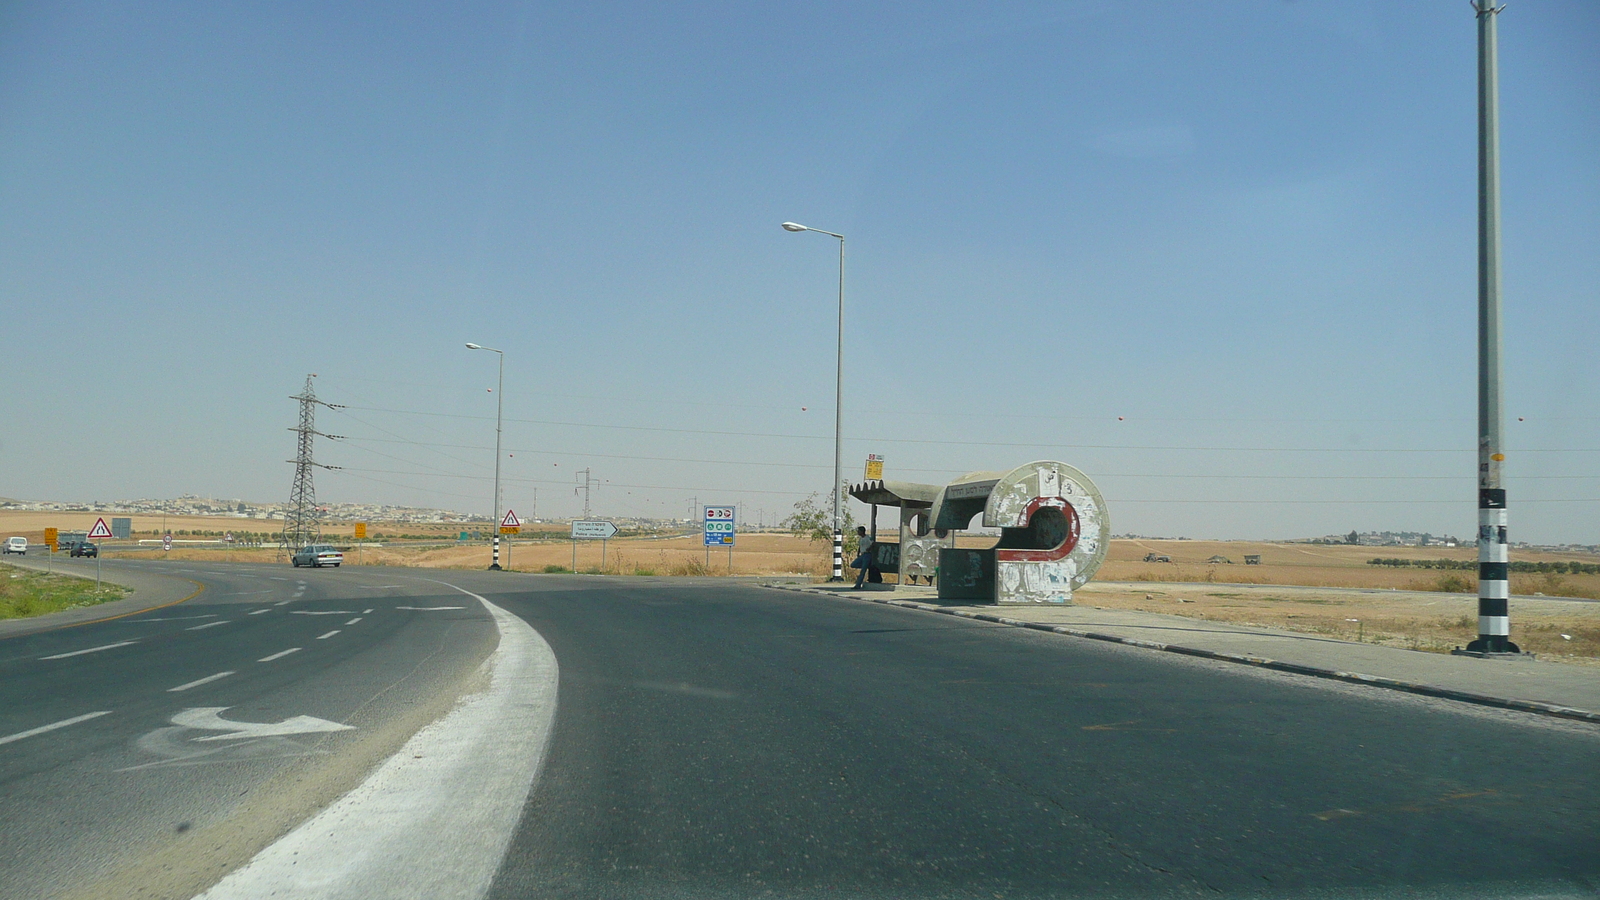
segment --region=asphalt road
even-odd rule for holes
[[[448,588],[419,579],[449,575],[348,568],[309,570],[289,567],[104,562],[105,576],[114,580],[118,567],[173,573],[205,585],[206,591],[186,603],[123,618],[0,639],[0,897],[190,897],[358,782],[419,728],[446,711],[496,642],[496,629],[481,605]]]
[[[706,582],[540,578],[534,591],[506,588],[487,597],[534,625],[561,662],[560,703],[550,755],[492,891],[492,897],[995,897],[1251,895],[1270,896],[1600,896],[1600,733],[1373,690],[860,603]]]
[[[0,739],[103,710],[107,714],[0,744],[0,895],[181,896],[206,885],[355,784],[456,697],[495,644],[494,622],[459,593],[418,579],[436,578],[475,592],[534,627],[559,661],[559,699],[546,759],[488,894],[495,898],[949,897],[1174,896],[1351,897],[1600,896],[1600,732],[1594,728],[894,608],[701,579],[627,579],[404,570],[190,565],[185,576],[209,585],[200,598],[144,616],[0,640]],[[203,708],[233,722],[272,723],[307,715],[354,729],[204,743]],[[393,896],[397,878],[360,896]]]

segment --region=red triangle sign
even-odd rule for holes
[[[508,509],[501,523],[501,527],[520,527],[521,523],[513,511]]]
[[[88,533],[87,538],[111,538],[112,534],[103,517],[100,517],[93,527]]]

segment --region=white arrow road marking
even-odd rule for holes
[[[184,630],[191,631],[196,631],[219,625],[228,624],[230,620],[218,620],[187,628]]]
[[[130,640],[87,649],[63,653],[40,658],[42,660],[50,660],[61,659],[113,649],[138,643],[138,640]]]
[[[232,671],[225,671],[199,679],[168,689],[168,692],[180,692],[212,682],[229,676],[236,673]]]
[[[424,607],[402,606],[398,606],[394,609],[401,610],[424,611],[447,610],[461,610],[466,608],[461,606],[442,606]]]
[[[480,602],[493,617],[501,640],[481,669],[490,682],[486,691],[465,698],[451,713],[423,729],[357,787],[224,878],[196,900],[251,900],[272,895],[299,900],[385,900],[396,897],[460,900],[485,897],[513,835],[547,750],[557,705],[558,667],[551,648],[529,625],[477,595],[455,588]]]
[[[97,711],[42,726],[0,738],[0,745],[24,739],[109,714],[112,711]]]
[[[289,655],[302,649],[297,647],[287,649],[260,659],[257,662],[269,662]]]
[[[354,730],[354,727],[310,716],[295,716],[278,723],[253,723],[235,722],[223,719],[219,714],[230,707],[188,708],[173,716],[170,721],[175,725],[196,729],[225,731],[230,733],[196,738],[195,741],[212,741]]]

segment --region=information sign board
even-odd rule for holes
[[[601,520],[576,520],[571,523],[571,539],[608,539],[619,533],[617,528],[612,522]]]
[[[59,531],[57,527],[47,527],[44,531],[44,538],[45,542],[53,552],[58,546]]]
[[[736,508],[729,506],[705,506],[704,511],[704,546],[731,546],[735,545],[736,521]]]
[[[876,454],[869,454],[866,459],[864,476],[865,480],[881,480],[883,477],[884,459],[882,455]]]
[[[359,540],[367,539],[367,523],[363,522],[358,522],[354,524],[354,529],[353,538]]]

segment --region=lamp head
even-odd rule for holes
[[[471,350],[477,350],[484,349],[479,345],[474,343],[468,342],[465,346]]]
[[[790,232],[801,232],[809,230],[806,226],[793,222],[784,222],[781,227]]]

